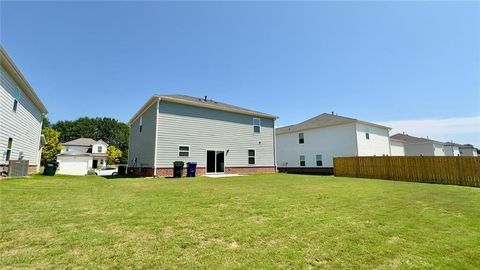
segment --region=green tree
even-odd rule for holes
[[[107,149],[108,158],[107,159],[107,163],[108,165],[112,165],[118,163],[119,163],[120,160],[122,156],[122,151],[112,145],[109,145]]]
[[[51,127],[51,123],[48,118],[49,117],[44,116],[42,122],[42,129]]]
[[[128,160],[128,149],[129,127],[124,123],[112,118],[95,118],[83,117],[72,121],[68,120],[64,121],[59,121],[51,127],[61,132],[60,141],[65,142],[83,137],[90,138],[97,140],[101,139],[110,145],[114,146],[122,152],[122,157],[118,158],[123,162]]]
[[[62,147],[59,140],[60,134],[60,132],[52,128],[44,128],[41,133],[45,136],[46,142],[46,143],[43,148],[42,153],[42,161],[47,162],[56,160],[56,156],[61,152]]]

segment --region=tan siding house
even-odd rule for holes
[[[130,121],[129,171],[134,173],[149,176],[169,176],[173,174],[173,161],[197,162],[197,174],[247,173],[266,172],[275,172],[275,149],[274,126],[275,116],[246,109],[210,100],[180,95],[153,96]]]
[[[0,45],[0,61],[1,63],[0,76],[0,170],[6,170],[9,160],[29,160],[29,173],[37,172],[40,166],[41,150],[41,129],[43,117],[47,112],[47,110],[33,89],[26,80],[4,49]]]

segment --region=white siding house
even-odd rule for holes
[[[461,156],[478,156],[478,149],[474,147],[475,146],[468,144],[466,144],[459,147],[459,151]]]
[[[443,148],[445,156],[460,156],[460,150],[459,148],[461,145],[454,143],[450,142],[449,144],[448,142],[444,144]]]
[[[444,143],[432,140],[425,138],[416,137],[405,134],[398,133],[390,137],[391,141],[395,141],[398,143],[402,143],[404,148],[404,152],[405,156],[445,156],[444,147]]]
[[[354,119],[331,114],[324,113],[301,123],[276,129],[277,151],[277,166],[280,171],[289,171],[327,173],[332,173],[333,157],[358,156],[382,156],[390,154],[389,133],[390,128],[383,126]]]
[[[57,162],[59,163],[58,174],[75,175],[86,175],[89,170],[105,167],[107,164],[107,152],[108,144],[101,140],[96,141],[90,138],[80,138],[62,144],[62,148],[61,152],[57,157]]]
[[[153,97],[130,119],[129,159],[128,164],[130,173],[147,176],[171,176],[173,172],[173,161],[197,162],[197,174],[214,173],[240,173],[275,172],[274,127],[275,116],[242,108],[212,100],[181,95],[162,95]]]
[[[47,112],[47,110],[33,89],[26,80],[13,61],[7,54],[5,50],[0,45],[0,60],[1,64],[0,81],[0,170],[6,170],[10,160],[28,160],[29,164],[29,173],[38,172],[40,164],[41,152],[41,130],[43,117]]]
[[[390,150],[391,156],[405,156],[405,149],[404,142],[400,140],[395,140],[397,139],[390,138]]]

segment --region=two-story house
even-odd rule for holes
[[[402,133],[398,133],[390,137],[392,142],[395,142],[395,147],[402,150],[397,150],[398,153],[403,152],[403,156],[445,156],[444,143],[426,138],[417,137]]]
[[[308,173],[329,174],[333,174],[333,157],[358,156],[384,156],[390,154],[389,133],[390,128],[384,126],[355,119],[332,114],[324,113],[300,123],[276,129],[277,151],[277,167],[280,172],[291,172]]]
[[[58,174],[77,175],[87,175],[88,170],[105,167],[108,155],[107,152],[108,144],[101,140],[96,141],[90,138],[80,138],[68,142],[62,143],[62,148],[61,152],[57,157],[57,162],[59,162]]]
[[[28,161],[28,173],[38,172],[40,164],[42,141],[41,131],[43,118],[47,110],[37,95],[3,47],[0,46],[0,63],[1,63],[0,76],[0,171],[8,171],[9,161],[20,160]]]
[[[199,98],[181,95],[160,95],[151,97],[148,101],[132,118],[129,122],[130,129],[129,156],[128,166],[130,173],[147,176],[171,176],[173,172],[173,161],[197,162],[197,174],[206,174],[275,172],[275,144],[274,123],[276,116],[255,111],[204,98]]]

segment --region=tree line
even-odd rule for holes
[[[109,144],[108,153],[108,164],[119,163],[126,163],[128,160],[128,145],[129,129],[128,125],[112,118],[102,117],[93,118],[83,117],[76,120],[62,120],[52,124],[46,117],[43,122],[42,133],[45,137],[47,142],[42,152],[42,161],[51,161],[55,160],[57,154],[60,153],[62,143],[80,138],[91,138],[95,140],[102,140]]]

